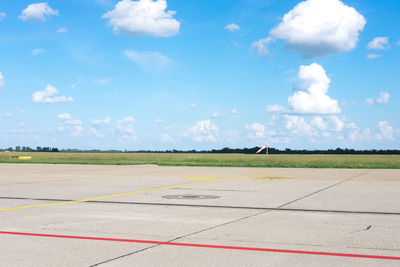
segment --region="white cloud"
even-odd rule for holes
[[[7,17],[6,16],[6,13],[4,12],[0,12],[0,21],[4,19],[3,18]]]
[[[5,87],[5,83],[3,74],[0,72],[0,89],[3,89]]]
[[[377,37],[375,38],[367,44],[367,47],[368,49],[383,50],[389,49],[390,47],[388,39],[388,37]]]
[[[28,5],[28,7],[24,9],[19,17],[21,20],[26,21],[32,20],[33,21],[38,21],[43,22],[47,19],[46,18],[45,16],[58,15],[58,10],[54,10],[45,2],[39,2],[41,3],[36,3]]]
[[[237,30],[240,30],[240,26],[234,23],[232,23],[227,25],[223,28],[225,29],[229,31],[229,32],[233,32]]]
[[[303,117],[290,115],[285,115],[284,117],[286,120],[285,127],[291,134],[296,135],[315,135],[316,133],[311,126],[307,123]]]
[[[178,34],[180,26],[180,23],[172,17],[177,12],[173,11],[166,11],[167,5],[167,0],[141,0],[137,1],[123,0],[116,4],[114,10],[108,12],[101,17],[104,18],[109,19],[109,25],[111,25],[116,33],[124,33],[136,36],[145,36],[147,35],[157,37],[168,37]]]
[[[47,85],[45,89],[42,91],[36,91],[32,96],[32,101],[36,103],[49,103],[68,102],[73,102],[73,98],[72,97],[60,96],[53,96],[58,93],[58,91],[55,87],[51,85]]]
[[[68,32],[68,29],[66,28],[59,28],[59,30],[58,28],[56,32],[59,33],[64,33]]]
[[[189,108],[194,109],[198,106],[195,104],[191,104],[190,103]]]
[[[209,120],[205,120],[197,122],[194,126],[193,126],[188,129],[184,134],[185,137],[188,137],[197,142],[217,142],[218,138],[219,128],[215,125]]]
[[[76,137],[81,136],[82,136],[83,127],[79,125],[75,126],[74,125],[73,132],[71,134]]]
[[[391,95],[387,92],[385,92],[381,91],[380,93],[380,97],[376,99],[376,102],[379,104],[384,104],[388,103],[390,96]]]
[[[382,140],[394,140],[394,134],[395,132],[392,126],[389,125],[387,121],[381,121],[378,123],[378,127],[379,133],[376,135],[377,139]]]
[[[265,109],[266,112],[269,112],[274,113],[274,112],[278,113],[282,112],[286,112],[288,111],[285,107],[275,104],[271,105],[267,105]]]
[[[387,92],[381,91],[380,93],[380,97],[376,99],[371,98],[367,98],[365,102],[369,105],[382,104],[386,104],[388,103],[390,98],[390,94]]]
[[[326,130],[328,127],[324,120],[321,116],[315,116],[311,121],[311,125],[319,129],[320,130]]]
[[[96,128],[90,128],[90,132],[95,136],[99,138],[104,138],[104,135],[97,132]]]
[[[125,138],[126,137],[129,135],[133,136],[135,133],[133,128],[133,124],[135,121],[134,117],[128,116],[121,119],[118,119],[117,124],[117,128],[121,133],[126,134]]]
[[[76,89],[77,86],[83,82],[85,81],[81,78],[78,78],[76,82],[70,85],[70,86],[72,89]]]
[[[288,98],[288,101],[292,108],[292,111],[296,113],[309,114],[331,114],[340,113],[341,109],[338,105],[338,101],[331,98],[327,95],[330,80],[322,66],[313,62],[311,65],[307,66],[302,65],[299,70],[297,86],[298,91]]]
[[[357,126],[354,122],[351,122],[347,123],[346,127],[350,129],[356,129],[357,127]]]
[[[91,124],[95,126],[100,126],[109,125],[111,121],[111,120],[110,116],[108,116],[103,119],[91,119]]]
[[[58,119],[64,124],[69,125],[81,125],[82,123],[82,121],[80,120],[76,120],[72,119],[72,116],[68,113],[63,113],[58,115],[57,114]]]
[[[371,130],[368,128],[366,128],[366,129],[362,131],[361,132],[359,128],[355,129],[349,133],[349,139],[352,141],[371,141],[373,137],[372,136]]]
[[[261,39],[256,41],[252,43],[251,47],[252,51],[253,54],[264,55],[268,55],[269,53],[268,44],[274,39],[271,37],[266,37],[268,38]]]
[[[175,140],[170,136],[166,134],[163,134],[161,137],[161,141],[164,142],[174,142]]]
[[[342,131],[345,125],[345,124],[339,117],[335,116],[329,116],[329,119],[333,127],[332,126],[332,130],[337,131]]]
[[[248,138],[253,139],[262,139],[266,137],[268,136],[266,135],[272,136],[270,135],[274,135],[277,133],[273,130],[269,131],[266,130],[265,126],[259,123],[253,123],[249,125],[246,125],[246,129],[249,131],[247,135]]]
[[[14,115],[12,113],[6,112],[4,114],[5,117],[13,117]]]
[[[44,53],[44,50],[39,48],[36,48],[32,50],[31,55],[33,56],[38,55]]]
[[[304,57],[311,58],[322,56],[333,53],[344,52],[352,50],[356,45],[358,40],[359,32],[362,31],[366,22],[365,18],[352,7],[346,5],[339,0],[308,0],[299,3],[283,17],[282,22],[276,27],[270,31],[270,35],[276,39],[283,39],[289,48],[296,50]]]
[[[375,100],[372,98],[367,98],[365,102],[367,103],[365,104],[371,105],[375,105]]]
[[[231,112],[232,115],[234,115],[238,114],[238,110],[235,108],[233,108]]]
[[[137,52],[133,50],[126,50],[124,53],[126,57],[140,65],[143,68],[154,70],[162,70],[166,68],[172,61],[170,58],[158,52],[147,51],[143,52]]]
[[[156,123],[163,123],[163,120],[159,118],[157,118],[153,121]]]
[[[370,53],[366,55],[366,58],[369,59],[374,59],[379,58],[382,56],[380,54],[376,54]]]

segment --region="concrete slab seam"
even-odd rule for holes
[[[106,196],[92,198],[80,200],[67,201],[63,202],[33,205],[18,207],[0,209],[0,212],[15,210],[44,207],[68,204],[79,203],[97,200],[130,195],[151,192],[158,191],[168,189],[190,186],[208,183],[222,181],[232,180],[241,178],[245,178],[262,175],[264,175],[267,173],[257,173],[255,174],[251,174],[228,178],[224,178],[204,181],[170,186],[149,189],[131,192],[119,194],[110,195]]]

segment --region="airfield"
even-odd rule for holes
[[[2,266],[400,266],[400,170],[380,169],[311,169],[184,167],[164,167],[152,165],[134,166],[15,164],[0,164],[0,261]]]

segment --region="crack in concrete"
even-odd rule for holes
[[[200,233],[220,227],[233,223],[253,217],[269,212],[269,210],[267,210],[258,213],[242,217],[241,218],[230,221],[217,225],[210,227],[191,233],[166,241],[167,243],[172,242]],[[142,249],[131,252],[108,260],[91,265],[90,266],[90,267],[97,266],[116,260],[136,254],[150,249],[155,247],[162,246],[159,244],[155,245],[153,245]]]
[[[351,180],[366,174],[369,172],[364,172],[362,173],[357,175],[341,181],[326,187],[320,189],[311,193],[296,199],[292,201],[286,203],[279,206],[277,207],[280,208],[281,208],[288,205],[306,198],[308,197],[316,194],[329,189],[336,186]]]

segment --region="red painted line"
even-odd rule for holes
[[[400,257],[390,256],[371,255],[359,254],[338,253],[328,252],[309,251],[297,250],[276,249],[266,248],[248,247],[232,246],[214,245],[204,244],[184,243],[168,242],[158,241],[144,240],[126,239],[112,238],[94,237],[80,236],[60,235],[46,234],[32,233],[16,232],[0,231],[0,234],[43,237],[60,238],[74,239],[93,240],[103,241],[126,242],[138,243],[153,244],[163,245],[182,246],[190,247],[213,248],[221,249],[240,250],[252,251],[273,252],[279,253],[302,254],[314,255],[331,256],[343,257],[362,258],[379,259],[392,260],[400,260]]]

